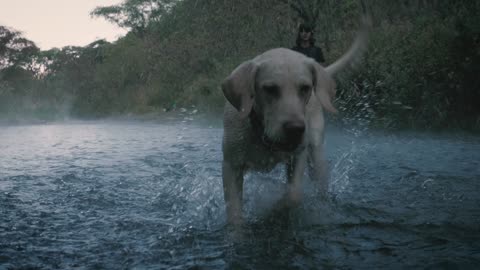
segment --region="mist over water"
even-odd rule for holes
[[[380,133],[361,128],[327,127],[326,148],[331,170],[330,200],[321,200],[307,179],[304,200],[301,206],[288,212],[274,211],[275,204],[285,190],[285,173],[281,165],[269,173],[248,173],[245,182],[245,212],[247,223],[244,227],[244,239],[233,240],[225,219],[221,174],[221,142],[223,130],[219,121],[211,122],[188,116],[183,118],[158,121],[98,121],[0,127],[0,268],[67,269],[118,269],[122,268],[157,269],[309,269],[327,268],[364,269],[380,268],[463,269],[474,268],[480,260],[480,181],[480,138],[472,136],[455,134],[443,135],[420,133]]]

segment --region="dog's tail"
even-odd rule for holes
[[[337,60],[325,69],[329,75],[333,76],[348,66],[352,64],[359,59],[366,50],[368,42],[369,33],[371,29],[372,22],[371,21],[371,17],[367,14],[362,16],[360,29],[357,34],[356,38],[353,44],[348,51]]]

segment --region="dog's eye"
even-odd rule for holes
[[[279,91],[279,90],[278,86],[274,85],[264,85],[262,88],[264,92],[265,92],[269,95],[275,96],[278,95]]]
[[[309,93],[311,91],[312,87],[308,85],[302,85],[300,88],[300,94],[305,95]]]

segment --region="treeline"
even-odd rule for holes
[[[98,7],[91,15],[102,17],[130,30],[126,36],[113,43],[99,40],[85,47],[67,47],[45,51],[39,50],[33,41],[27,40],[16,30],[0,26],[0,119],[38,118],[51,120],[64,117],[95,118],[130,113],[139,114],[192,106],[215,113],[222,111],[224,99],[219,88],[220,82],[239,63],[272,47],[292,47],[296,36],[296,25],[305,20],[315,24],[316,43],[323,48],[328,62],[332,62],[348,48],[354,36],[362,9],[360,1],[348,0],[309,0],[301,1],[279,0],[182,0],[127,0],[118,6]],[[480,80],[476,79],[480,71],[480,22],[477,18],[480,10],[479,1],[449,1],[427,0],[387,2],[371,0],[366,2],[366,7],[372,15],[374,24],[369,49],[362,62],[338,78],[337,104],[346,118],[363,118],[375,125],[392,127],[447,128],[480,129]]]

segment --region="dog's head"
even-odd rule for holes
[[[332,100],[335,95],[335,85],[333,80],[327,73],[323,67],[310,58],[288,49],[273,49],[249,61],[245,62],[235,69],[225,80],[222,85],[222,89],[226,98],[238,111],[242,118],[253,114],[263,127],[263,132],[266,139],[274,143],[282,150],[292,150],[302,143],[306,126],[306,109],[310,98],[318,98],[324,109],[331,112],[337,112],[332,104]]]

